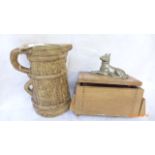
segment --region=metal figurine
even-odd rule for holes
[[[110,76],[115,78],[116,76],[116,78],[127,79],[128,77],[128,75],[121,69],[114,67],[110,65],[110,58],[111,54],[106,54],[102,56],[101,55],[100,59],[102,62],[100,69],[100,70],[95,72],[95,73],[100,74],[106,76]]]

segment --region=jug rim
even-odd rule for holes
[[[22,50],[31,49],[39,49],[37,48],[42,49],[48,49],[59,50],[65,48],[63,49],[67,48],[67,50],[73,49],[72,48],[72,44],[67,43],[63,44],[64,43],[60,44],[62,43],[59,44],[47,43],[32,43],[28,44],[25,44],[20,47]]]

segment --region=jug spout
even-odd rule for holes
[[[72,44],[62,44],[61,46],[64,51],[68,51],[72,49]]]

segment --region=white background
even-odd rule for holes
[[[155,120],[155,109],[154,98],[155,94],[154,81],[155,71],[154,73],[155,64],[154,60],[155,56],[155,44],[154,46],[155,39],[155,35],[0,35],[0,42],[2,43],[0,51],[0,64],[1,76],[0,81],[1,85],[0,94],[1,92],[0,101],[0,120]],[[146,116],[141,118],[124,118],[118,117],[92,116],[78,116],[74,115],[71,111],[69,111],[57,117],[53,118],[45,118],[40,116],[34,112],[31,101],[30,96],[25,92],[23,88],[24,84],[28,81],[27,75],[17,71],[11,66],[10,60],[9,56],[12,49],[28,43],[70,43],[73,45],[73,49],[69,52],[68,57],[67,65],[68,69],[68,74],[70,89],[72,96],[75,88],[75,84],[77,80],[78,74],[81,71],[87,71],[98,70],[100,66],[100,62],[99,57],[107,53],[111,53],[111,64],[118,67],[123,68],[128,74],[133,76],[137,78],[143,82],[143,87],[145,91],[144,96],[146,99]],[[25,56],[20,56],[20,63],[28,67],[29,63]]]
[[[74,0],[4,0],[0,0],[0,33],[3,34],[79,34],[140,34],[155,34],[155,22],[154,18],[155,12],[154,8],[155,4],[154,0]],[[133,154],[138,155],[155,155],[154,143],[155,135],[155,125],[154,121],[132,122],[123,122],[96,121],[90,122],[82,121],[78,122],[72,121],[66,122],[57,122],[48,120],[50,121],[28,122],[0,122],[0,154],[7,155],[20,155],[35,154],[40,155],[44,154],[49,155],[53,154],[58,155],[66,154],[71,155],[87,154],[92,155],[96,154],[101,155],[105,154],[108,155],[129,155]],[[23,84],[27,79],[27,77],[21,73],[17,73],[13,68],[11,73],[19,79],[23,79],[20,84],[20,90],[14,94],[21,92],[23,95],[19,100],[23,99],[26,94],[23,90]],[[148,92],[151,97],[146,97],[148,103],[148,98],[151,98],[153,104],[154,95]],[[112,57],[112,64],[119,63],[117,59]],[[122,63],[118,66],[126,69],[127,65]],[[27,100],[29,107],[30,105],[29,95],[27,95]],[[152,82],[151,86],[148,86],[151,90],[154,87]],[[15,46],[13,44],[7,51],[7,52]],[[10,93],[8,93],[7,97],[9,101]],[[1,42],[0,49],[4,46]],[[138,79],[143,79],[137,75],[136,75]],[[7,55],[4,60],[8,60]],[[21,61],[26,64],[26,60]],[[15,94],[13,98],[18,98]],[[155,110],[152,106],[151,111]],[[151,75],[154,73],[151,69]],[[30,106],[29,109],[33,110]],[[12,101],[11,104],[15,104]],[[152,90],[150,92],[154,93]]]

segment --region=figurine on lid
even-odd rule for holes
[[[110,58],[111,54],[106,54],[102,56],[101,55],[100,59],[102,62],[101,66],[99,71],[95,72],[102,75],[114,77],[123,79],[127,79],[128,77],[128,76],[122,69],[114,67],[110,65]]]
[[[142,82],[126,74],[124,70],[114,67],[110,65],[110,54],[106,54],[100,57],[101,62],[102,61],[100,69],[98,71],[86,72],[80,72],[79,75],[76,88],[75,95],[73,98],[70,109],[75,113],[78,115],[98,115],[115,116],[134,117],[145,116],[145,100],[143,96],[144,90],[140,87],[142,84]]]

